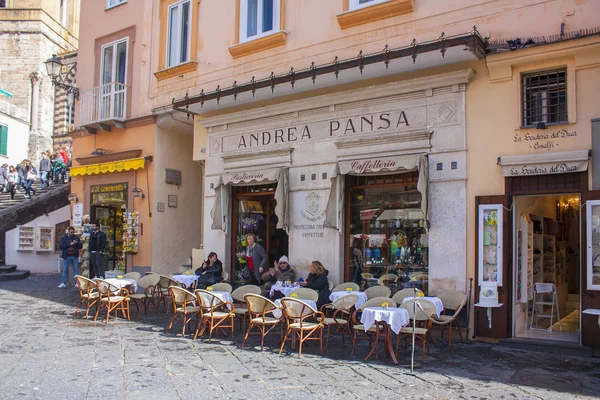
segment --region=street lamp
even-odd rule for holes
[[[51,78],[53,85],[69,93],[73,93],[74,96],[77,100],[79,97],[79,90],[74,86],[64,83],[64,78],[62,74],[62,69],[63,65],[60,59],[54,53],[51,58],[45,61],[46,68],[48,76]]]

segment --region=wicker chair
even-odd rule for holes
[[[334,287],[331,291],[334,292],[340,291],[344,291],[348,290],[346,289],[351,287],[352,291],[360,291],[360,286],[357,284],[353,282],[344,282]]]
[[[378,297],[390,297],[391,295],[391,289],[386,286],[381,285],[377,285],[368,288],[364,292],[367,297],[367,299],[370,299]]]
[[[80,306],[82,306],[85,302],[86,308],[85,314],[86,320],[89,315],[89,311],[92,306],[96,306],[97,310],[100,296],[98,292],[96,282],[80,275],[77,275],[74,277],[78,285],[80,300],[75,310],[74,317],[77,315]]]
[[[410,319],[415,319],[416,322],[422,322],[425,327],[415,327],[415,338],[421,342],[422,346],[422,360],[425,361],[425,353],[430,354],[427,340],[432,323],[430,318],[435,316],[436,308],[434,304],[428,300],[418,299],[407,301],[400,306],[408,311]],[[408,341],[412,339],[413,327],[411,326],[407,326],[400,329],[396,345],[396,354],[398,351],[398,346],[401,339],[405,338],[404,352],[406,352]],[[418,302],[415,314],[415,302]]]
[[[329,280],[328,281],[328,287],[331,292],[332,290],[333,289],[335,285],[333,281]]]
[[[286,323],[286,331],[279,353],[281,354],[285,346],[286,342],[291,333],[292,345],[292,350],[294,349],[296,336],[299,340],[299,350],[298,357],[300,358],[302,354],[302,347],[304,342],[308,340],[318,340],[320,344],[321,353],[323,353],[322,338],[325,315],[300,300],[292,298],[284,297],[281,301]],[[306,320],[317,318],[317,322],[310,322]],[[318,333],[319,337],[312,336]]]
[[[378,280],[378,284],[384,286],[386,286],[386,282],[396,283],[398,280],[398,275],[394,274],[385,274],[381,276],[380,276]]]
[[[259,328],[261,337],[261,351],[263,350],[264,344],[264,339],[282,320],[273,316],[271,311],[280,308],[268,298],[255,294],[251,294],[249,293],[244,296],[247,306],[250,321],[248,329],[246,331],[241,347],[243,348],[248,337],[254,327]]]
[[[321,310],[326,316],[326,311],[333,310],[333,315],[330,317],[325,317],[323,321],[324,324],[327,328],[326,350],[327,350],[332,326],[341,333],[342,339],[342,343],[345,343],[344,335],[347,333],[350,338],[352,337],[352,333],[350,330],[350,311],[358,300],[358,295],[354,294],[349,294],[338,299],[332,303],[322,306]]]
[[[169,287],[172,286],[178,286],[184,288],[185,285],[178,282],[167,276],[158,274],[160,278],[158,286],[161,297],[160,302],[162,302],[168,313],[168,308],[167,303],[171,301]]]
[[[232,293],[232,287],[229,283],[223,282],[219,283],[218,283],[211,285],[214,291],[220,291],[225,292]]]
[[[352,355],[354,355],[356,341],[361,338],[368,339],[370,346],[377,332],[376,326],[372,326],[366,331],[358,316],[366,307],[381,307],[382,304],[387,302],[389,307],[396,307],[397,305],[393,299],[388,297],[377,297],[367,301],[352,314],[352,320],[353,324],[352,333],[353,331],[352,340]]]
[[[227,282],[229,279],[229,273],[224,270],[222,272],[222,282]]]
[[[134,293],[129,296],[136,306],[140,320],[141,318],[140,302],[144,307],[144,311],[147,313],[148,304],[152,304],[157,311],[160,303],[161,297],[160,291],[158,287],[160,276],[156,274],[149,274],[142,277],[137,281],[137,286],[145,290],[143,293]]]
[[[293,290],[290,294],[290,297],[292,294],[296,294],[298,299],[312,300],[316,302],[318,299],[319,295],[317,291],[309,288],[305,288],[301,287]]]
[[[394,294],[393,298],[396,302],[398,304],[402,304],[403,300],[406,298],[410,297],[414,297],[415,293],[414,289],[410,288],[411,289],[403,289]],[[420,292],[421,294],[423,293],[421,290],[417,289],[417,296]]]
[[[249,315],[248,310],[244,296],[247,294],[254,294],[261,295],[261,287],[254,285],[244,285],[235,289],[231,294],[232,298],[234,299],[235,309],[235,316],[240,319],[241,324],[242,328],[242,332],[245,333],[246,327],[246,320]]]
[[[138,272],[130,272],[123,275],[123,278],[132,279],[133,279],[137,281],[141,278],[141,274]]]
[[[444,309],[451,310],[455,313],[452,315],[441,315],[435,319],[445,322],[448,326],[448,346],[451,346],[452,332],[453,326],[458,330],[461,341],[462,339],[462,334],[458,318],[462,309],[465,305],[468,297],[465,293],[454,290],[441,293],[438,297],[442,302]],[[442,329],[442,336],[444,331]]]
[[[373,274],[369,273],[361,273],[361,276],[363,280],[372,279],[374,278]]]
[[[98,292],[100,296],[99,302],[94,319],[95,322],[102,308],[106,308],[106,323],[108,323],[111,311],[115,311],[115,318],[118,311],[122,312],[124,318],[130,320],[129,307],[129,291],[124,288],[120,288],[108,282],[108,281],[96,278],[95,280],[97,284]]]
[[[194,292],[200,306],[200,322],[197,327],[194,337],[195,341],[198,335],[202,335],[207,328],[209,329],[209,343],[212,339],[212,334],[214,330],[222,329],[231,329],[232,340],[234,340],[234,327],[235,307],[233,303],[224,301],[213,293],[209,291],[199,289]]]
[[[195,295],[187,290],[182,288],[179,286],[171,286],[169,289],[173,307],[173,316],[167,329],[166,332],[169,333],[172,326],[178,317],[182,318],[183,325],[182,332],[182,336],[185,336],[186,324],[189,328],[192,319],[196,316],[196,324],[198,324],[198,318],[200,311],[200,307],[195,305],[197,299]]]

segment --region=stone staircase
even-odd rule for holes
[[[30,274],[30,270],[17,270],[17,265],[4,265],[3,262],[0,265],[0,281],[18,280],[27,278]]]
[[[0,193],[0,211],[21,203],[25,201],[29,201],[31,200],[25,198],[25,190],[22,188],[20,188],[20,192],[15,191],[15,195],[13,200],[10,199],[10,193]],[[70,185],[61,183],[57,184],[54,184],[48,188],[42,189],[41,188],[39,181],[35,181],[32,185],[32,188],[36,191],[36,195],[31,197],[32,200],[41,195],[58,189],[59,188]]]

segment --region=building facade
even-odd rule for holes
[[[79,0],[63,0],[59,1],[39,0],[26,0],[20,1],[6,0],[0,8],[0,46],[3,56],[0,62],[0,110],[3,127],[6,154],[0,154],[8,164],[15,164],[26,158],[38,161],[40,152],[52,149],[55,130],[54,116],[55,110],[56,90],[47,74],[44,62],[54,54],[71,52],[77,49],[79,22]]]

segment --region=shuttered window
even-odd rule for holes
[[[8,132],[8,127],[3,125],[0,125],[0,155],[5,156],[7,156],[7,152]]]

